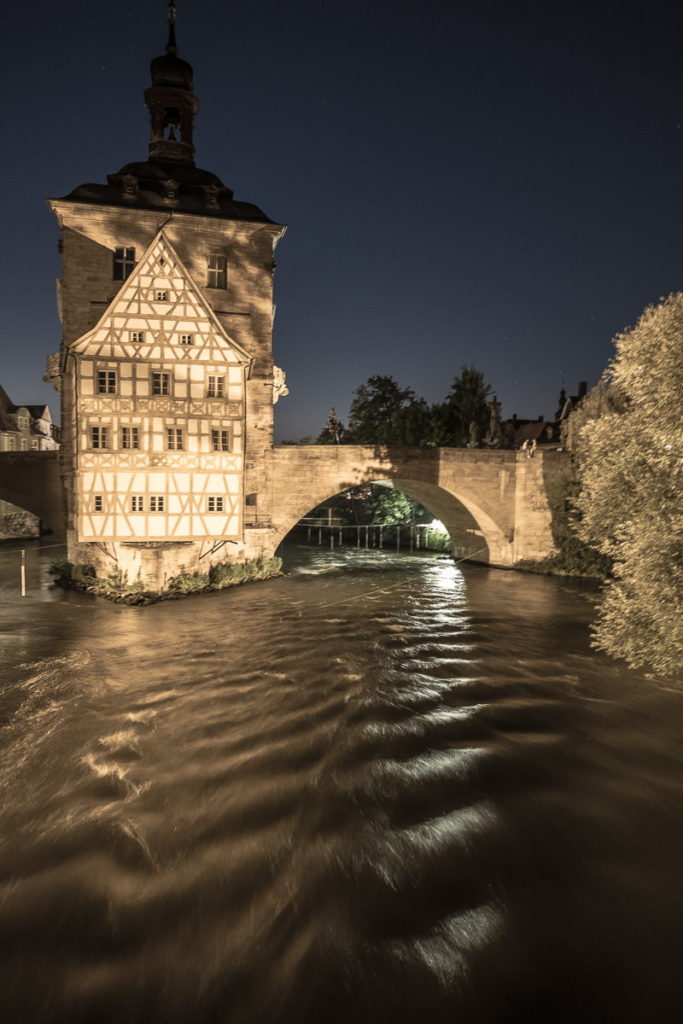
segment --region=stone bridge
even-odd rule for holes
[[[522,558],[542,558],[553,551],[548,489],[568,473],[568,455],[556,451],[539,452],[531,459],[515,451],[412,448],[329,446],[275,446],[267,457],[266,489],[256,495],[256,507],[246,506],[246,550],[272,554],[298,521],[323,501],[352,487],[378,481],[388,482],[425,506],[450,532],[455,553],[500,566],[510,566]],[[61,485],[58,452],[0,454],[0,497],[38,515],[44,524],[58,533],[64,532],[64,500]]]
[[[455,552],[495,565],[508,566],[523,558],[541,558],[553,552],[547,485],[566,476],[568,469],[568,455],[557,451],[539,452],[530,460],[524,453],[504,450],[433,448],[327,446],[276,446],[272,451],[270,513],[273,551],[300,518],[327,499],[351,487],[375,481],[387,481],[423,505],[448,528]]]
[[[5,500],[38,516],[43,524],[57,534],[64,534],[66,525],[64,498],[61,482],[59,463],[59,452],[54,450],[41,452],[4,452],[0,454],[0,500]]]

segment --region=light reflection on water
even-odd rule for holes
[[[409,1022],[665,1022],[679,1020],[681,785],[679,728],[680,690],[627,671],[590,651],[586,632],[592,589],[573,582],[456,566],[430,557],[294,550],[288,578],[140,610],[106,604],[84,595],[39,589],[54,551],[29,555],[29,597],[21,602],[14,592],[15,551],[0,549],[0,631],[7,639],[0,702],[4,735],[0,751],[0,936],[6,949],[0,968],[6,1020],[128,1022]]]

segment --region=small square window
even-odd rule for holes
[[[143,496],[133,495],[130,500],[130,508],[131,512],[144,512],[144,500]]]
[[[212,451],[230,451],[229,431],[226,429],[211,429],[212,447]]]
[[[167,428],[167,446],[168,450],[183,450],[183,430],[179,428]]]
[[[144,331],[130,331],[130,339],[131,343],[136,344],[140,344],[144,343],[145,337]]]
[[[180,345],[194,345],[193,334],[180,334]]]
[[[90,428],[90,434],[91,448],[96,449],[109,449],[109,428],[105,426],[94,426]]]
[[[115,370],[99,370],[97,373],[97,394],[115,394],[117,389],[117,375]]]
[[[210,513],[219,513],[224,511],[224,498],[221,496],[209,496],[207,499],[207,511]]]
[[[169,294],[167,290],[155,290],[154,297],[156,302],[167,302],[169,299]]]
[[[170,373],[164,372],[156,372],[152,372],[152,395],[170,395],[171,387],[171,378]]]
[[[113,262],[113,280],[125,281],[135,267],[135,247],[117,247],[114,249]]]
[[[220,254],[210,254],[207,258],[207,288],[225,289],[227,286],[227,256]]]
[[[207,391],[207,397],[218,398],[224,398],[224,376],[210,375],[208,376]]]
[[[93,511],[97,513],[102,512],[104,508],[104,504],[103,495],[93,495]]]
[[[164,496],[151,496],[149,500],[150,502],[150,512],[164,512]]]
[[[121,431],[121,449],[140,449],[140,429],[136,426],[122,426]]]

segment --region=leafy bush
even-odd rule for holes
[[[66,558],[60,558],[52,562],[48,568],[48,573],[55,578],[56,582],[67,581],[71,580],[73,575],[74,564]]]
[[[183,570],[178,575],[169,581],[168,588],[171,592],[185,594],[201,592],[209,588],[209,575],[205,573],[194,572],[190,573]]]

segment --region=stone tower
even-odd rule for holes
[[[206,571],[214,562],[252,559],[262,551],[269,531],[268,483],[274,401],[285,392],[284,375],[272,363],[274,249],[285,230],[252,204],[237,201],[216,175],[195,167],[193,132],[199,101],[193,92],[193,68],[177,55],[174,4],[170,4],[167,51],[151,63],[152,83],[144,95],[151,122],[148,161],[127,164],[103,184],[82,184],[64,198],[47,200],[61,227],[59,301],[62,336],[60,355],[50,359],[50,372],[62,395],[61,463],[66,502],[68,555],[71,561],[94,564],[99,576],[118,570],[157,589],[182,569]]]

